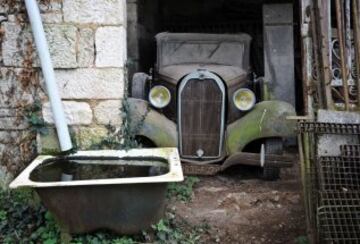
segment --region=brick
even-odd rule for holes
[[[122,121],[120,109],[121,107],[121,100],[111,100],[107,101],[101,102],[95,107],[94,112],[94,113],[96,120],[96,122],[99,124],[105,125],[109,124],[114,125],[121,125]]]
[[[75,0],[64,0],[63,7],[64,16],[65,22],[68,22],[80,24],[84,24],[119,25],[124,23],[126,18],[126,0]]]
[[[5,108],[13,108],[21,106],[25,104],[30,104],[34,102],[34,97],[40,92],[38,91],[39,85],[39,78],[37,72],[31,69],[11,68],[0,68],[0,107]]]
[[[126,36],[126,32],[124,27],[102,27],[97,29],[96,34],[96,67],[124,67],[125,62],[127,53]]]
[[[70,125],[88,125],[92,123],[93,115],[92,116],[92,111],[89,104],[84,102],[63,101],[63,105],[67,122]],[[50,104],[51,103],[47,102],[43,105],[43,115],[45,122],[52,124],[54,123],[53,117]]]
[[[109,68],[111,69],[87,69],[65,70],[57,70],[56,75],[60,91],[62,98],[67,99],[120,99],[123,97],[124,89],[124,73],[122,69]]]
[[[89,28],[84,28],[86,29],[81,29],[79,32],[79,39],[78,48],[79,46],[78,53],[78,61],[79,67],[90,67],[94,66],[95,52],[95,46],[94,48],[95,43],[94,36],[94,32],[93,30]]]
[[[19,67],[29,66],[28,62],[33,62],[29,64],[34,67],[39,67],[40,63],[36,51],[36,50],[29,25],[7,22],[2,24],[4,32],[4,40],[2,44],[4,66]],[[44,26],[52,60],[55,68],[73,68],[77,67],[76,52],[76,48],[77,28],[73,26],[67,25],[48,24]]]

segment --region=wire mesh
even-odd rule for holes
[[[304,132],[312,133],[317,134],[332,134],[351,135],[359,135],[360,133],[360,124],[348,124],[330,123],[308,122],[300,121],[298,124],[298,130],[303,133]]]
[[[360,145],[343,145],[340,147],[342,156],[349,157],[360,157]]]
[[[319,205],[317,209],[318,228],[320,239],[325,243],[360,243],[360,165],[359,158],[346,156],[340,156],[338,157],[321,157],[318,164],[319,190],[318,194],[319,196]]]
[[[339,205],[333,206],[325,206],[318,208],[318,214],[319,232],[321,241],[325,243],[360,243],[360,205]]]
[[[320,197],[320,201],[319,203],[320,207],[323,206],[339,207],[350,206],[359,206],[360,208],[360,192],[358,191],[347,192],[333,191],[320,191],[319,193]]]
[[[309,166],[304,171],[306,206],[310,228],[314,230],[312,240],[316,243],[360,243],[360,145],[344,145],[340,147],[341,151],[341,155],[336,157],[317,157],[316,153],[316,149],[311,151],[307,159],[308,161],[304,160],[304,165]],[[298,131],[303,137],[303,142],[306,143],[306,135],[308,139],[307,146],[317,145],[318,135],[327,134],[352,135],[358,137],[360,130],[360,124],[341,124],[306,122],[300,122],[298,125]],[[306,160],[306,153],[303,154]]]
[[[360,190],[360,159],[351,157],[321,157],[319,163],[319,178],[320,190],[329,191],[347,191]]]

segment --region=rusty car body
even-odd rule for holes
[[[285,118],[295,115],[295,110],[291,104],[281,101],[270,100],[266,84],[262,79],[251,79],[250,51],[251,37],[247,34],[208,34],[186,33],[161,33],[156,36],[157,44],[157,62],[153,74],[135,73],[131,85],[131,95],[129,101],[132,121],[138,121],[143,119],[143,126],[138,132],[138,136],[145,138],[156,146],[163,147],[178,147],[182,162],[200,165],[205,165],[223,162],[223,169],[227,168],[227,163],[234,166],[234,161],[243,164],[240,155],[252,145],[258,145],[257,153],[261,152],[261,145],[265,145],[265,152],[271,154],[282,154],[282,139],[294,136],[294,123]],[[278,177],[278,171],[272,168],[265,178],[274,179]],[[277,149],[273,148],[274,139]]]

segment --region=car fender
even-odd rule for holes
[[[295,136],[295,131],[296,121],[287,120],[288,116],[296,115],[295,109],[291,104],[281,101],[265,101],[257,104],[252,111],[248,112],[245,116],[229,125],[228,124],[226,142],[228,154],[231,155],[242,151],[246,145],[255,140],[263,138],[279,137],[283,138]]]
[[[161,147],[177,147],[178,138],[177,137],[177,128],[175,123],[167,118],[166,117],[150,107],[149,106],[148,102],[141,99],[127,98],[127,100],[129,107],[129,113],[131,124],[131,128],[133,132],[137,135],[146,137],[154,142],[156,146]],[[136,128],[139,124],[139,128]]]

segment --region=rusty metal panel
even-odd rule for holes
[[[270,87],[275,99],[286,101],[295,106],[295,80],[294,57],[293,17],[293,4],[267,4],[263,6],[264,34],[264,38],[265,76],[266,80],[270,82]]]
[[[222,113],[222,101],[224,96],[214,80],[210,79],[201,80],[197,79],[191,79],[184,88],[181,94],[182,118],[182,129],[181,133],[182,139],[182,156],[200,156],[200,150],[204,151],[202,156],[211,157],[218,157],[219,155],[220,141]]]

